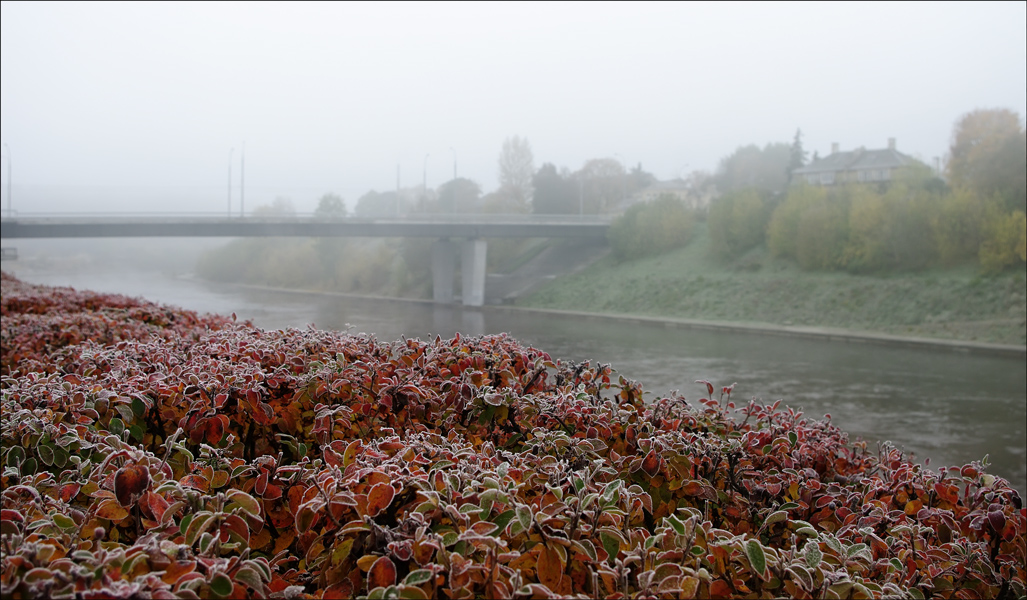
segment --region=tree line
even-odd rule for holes
[[[856,273],[920,269],[937,264],[950,265],[975,260],[987,273],[1024,265],[1027,259],[1027,140],[1019,115],[1007,109],[968,112],[955,124],[945,172],[937,174],[921,162],[903,169],[893,181],[850,184],[826,187],[791,181],[791,172],[807,163],[799,131],[791,145],[783,143],[743,147],[721,161],[716,174],[707,179],[719,190],[707,213],[688,211],[681,202],[668,197],[644,206],[631,207],[611,228],[610,237],[616,257],[627,259],[657,253],[689,243],[694,220],[707,218],[711,252],[722,259],[734,259],[756,247],[765,246],[773,256],[795,260],[805,270],[844,270]]]

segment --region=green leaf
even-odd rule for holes
[[[185,533],[185,544],[191,547],[202,533],[213,524],[213,514],[207,511],[195,513],[195,517],[191,520]]]
[[[247,465],[241,465],[234,468],[231,473],[231,478],[233,479],[249,471],[254,469],[254,467]]]
[[[573,547],[583,554],[589,557],[593,562],[597,560],[597,553],[592,541],[585,539],[577,540],[572,541],[572,547]]]
[[[108,430],[113,434],[120,437],[123,433],[125,429],[125,423],[120,419],[115,417],[111,419]]]
[[[809,571],[799,564],[792,564],[786,568],[786,571],[790,572],[799,583],[801,588],[807,591],[812,591],[814,583],[813,578]]]
[[[29,458],[22,462],[20,467],[22,476],[30,475],[35,473],[38,467],[37,462],[35,458]]]
[[[145,431],[142,426],[138,424],[133,424],[129,429],[131,437],[137,441],[142,441]]]
[[[768,516],[764,523],[764,526],[768,526],[775,523],[787,520],[787,511],[780,510],[775,512]]]
[[[766,559],[763,547],[758,540],[750,539],[746,544],[745,548],[746,554],[749,560],[753,570],[759,577],[765,581],[769,579],[769,572],[767,568]]]
[[[209,584],[212,591],[218,596],[223,597],[230,595],[233,590],[233,584],[231,579],[224,573],[216,573]]]
[[[72,530],[78,527],[72,518],[62,514],[54,514],[52,517],[53,521],[57,526],[63,530]]]
[[[797,438],[798,438],[797,434],[793,431],[789,431],[788,434],[788,438],[791,446],[794,447],[797,442]]]
[[[532,513],[530,507],[526,505],[518,505],[516,508],[516,515],[518,520],[525,531],[530,529],[532,522]]]
[[[205,554],[208,548],[214,539],[213,535],[210,532],[206,531],[200,535],[198,545],[201,554]]]
[[[821,551],[820,551],[818,543],[812,540],[809,540],[804,547],[803,554],[805,561],[811,570],[815,570],[820,564],[823,556]]]
[[[227,499],[235,503],[242,511],[255,518],[260,519],[261,515],[260,505],[257,500],[247,493],[236,489],[232,489],[227,492]]]
[[[857,543],[847,548],[845,553],[847,558],[851,558],[855,555],[862,552],[868,548],[867,544],[861,543]]]
[[[418,585],[429,582],[433,577],[433,571],[426,569],[419,569],[410,572],[403,580],[403,585]]]
[[[54,455],[53,448],[49,445],[39,444],[36,449],[41,462],[45,465],[52,466],[54,462]]]
[[[513,510],[507,510],[490,521],[495,524],[500,528],[497,531],[497,535],[503,531],[514,517],[516,512]]]
[[[491,421],[495,413],[496,407],[493,405],[488,405],[478,418],[478,423],[483,425]]]
[[[234,575],[235,579],[244,584],[251,589],[259,593],[264,592],[264,583],[260,574],[255,568],[249,565],[244,565],[238,569]]]
[[[615,479],[608,483],[601,494],[601,498],[604,503],[619,502],[620,495],[619,493],[624,481],[619,479]]]
[[[7,464],[20,465],[25,458],[25,453],[24,449],[19,446],[12,446],[7,454]]]
[[[823,541],[838,554],[840,555],[844,554],[844,549],[840,541],[832,535],[828,534],[823,537]]]
[[[913,587],[906,590],[913,599],[918,600],[925,600],[925,597],[920,589],[915,587]]]
[[[600,534],[600,540],[609,557],[611,564],[618,555],[620,550],[620,539],[612,534],[602,531]]]
[[[135,417],[141,419],[145,415],[146,411],[146,407],[144,403],[138,398],[133,398],[131,404],[131,409]]]
[[[677,517],[673,515],[669,515],[664,519],[674,530],[677,534],[681,535],[685,535],[685,527],[684,523],[680,521]]]

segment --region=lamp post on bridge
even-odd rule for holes
[[[244,204],[245,162],[245,142],[243,142],[241,151],[240,180],[240,218],[244,218]]]
[[[231,163],[234,152],[234,147],[232,147],[229,154],[228,169],[228,181],[227,188],[228,192],[227,205],[227,215],[230,219],[231,215],[231,167],[232,163]]]
[[[11,197],[12,183],[12,162],[10,149],[7,143],[5,141],[4,147],[7,151],[8,172],[7,195],[7,210],[9,218],[13,217],[12,201]]]
[[[427,153],[424,158],[423,163],[423,171],[422,194],[422,208],[423,208],[427,198],[426,185],[426,169],[427,161],[431,153]]]

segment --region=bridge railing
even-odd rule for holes
[[[4,211],[3,220],[30,222],[74,222],[79,223],[102,222],[223,222],[281,223],[294,222],[411,223],[526,223],[609,224],[617,215],[526,214],[522,213],[501,214],[485,213],[409,213],[401,215],[364,216],[356,215],[337,216],[312,213],[274,214],[261,214],[231,217],[222,213],[212,212],[66,212],[57,213],[37,212],[14,212],[13,216]]]

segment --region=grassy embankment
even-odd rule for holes
[[[791,261],[775,259],[761,246],[730,262],[721,261],[709,255],[709,237],[703,222],[696,226],[696,236],[688,246],[663,255],[619,263],[610,255],[576,274],[559,278],[519,301],[518,306],[722,321],[827,327],[911,336],[1023,345],[1027,342],[1027,284],[1023,273],[1009,272],[994,276],[982,276],[976,265],[872,276],[832,272],[804,272]]]

